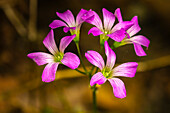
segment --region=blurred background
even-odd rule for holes
[[[102,85],[97,92],[97,105],[99,113],[170,113],[170,79],[169,75],[170,67],[170,39],[169,35],[170,31],[170,0],[0,0],[0,62],[0,113],[92,113],[92,94],[89,85],[89,81],[87,77],[80,74],[73,70],[68,69],[66,66],[60,65],[56,74],[56,81],[49,83],[44,83],[41,81],[41,77],[44,66],[37,66],[32,60],[27,57],[27,53],[41,51],[48,52],[42,42],[50,30],[48,26],[54,19],[59,19],[56,15],[56,11],[63,12],[68,9],[72,11],[74,15],[77,15],[81,8],[88,9],[86,10],[92,9],[98,13],[102,19],[102,8],[105,8],[112,12],[117,8],[121,8],[122,15],[124,20],[130,20],[133,16],[138,15],[139,23],[142,29],[138,34],[141,34],[147,37],[151,42],[148,50],[146,50],[147,56],[141,57],[136,56],[132,45],[122,46],[115,50],[117,57],[117,64],[132,61],[139,62],[138,72],[134,78],[122,78],[126,86],[127,93],[127,97],[123,99],[119,99],[114,97],[111,86],[108,82]],[[83,23],[81,30],[80,46],[82,55],[88,50],[92,50],[99,51],[99,38],[91,35],[87,35],[88,30],[93,26],[87,23]],[[55,30],[55,39],[58,46],[61,37],[68,35],[63,32],[61,27]],[[76,45],[72,42],[66,50],[77,54]],[[82,58],[86,66],[91,66],[84,57]]]

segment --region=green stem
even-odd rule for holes
[[[96,67],[96,69],[95,73],[97,73],[99,68]]]
[[[89,75],[91,75],[95,67],[94,64],[89,72]],[[90,78],[91,78],[91,77],[90,76]]]
[[[75,69],[76,71],[82,74],[85,74],[86,76],[86,73],[81,71],[77,69]]]
[[[87,73],[87,71],[82,59],[81,52],[80,53],[79,43],[75,43],[77,48],[78,53],[80,60],[80,61],[82,65],[84,70],[85,70],[85,73]]]
[[[104,45],[100,45],[100,53],[102,53],[104,47],[102,46]]]
[[[95,84],[92,90],[93,90],[93,112],[96,113],[97,113],[97,106],[96,95],[96,91],[97,89]]]
[[[97,89],[96,84],[95,85],[91,87],[92,91],[93,103],[93,113],[97,113],[97,104],[96,93]],[[98,69],[96,66],[96,70],[95,73],[97,73]],[[90,80],[92,76],[91,77],[91,73],[89,76]],[[94,68],[93,67],[93,69],[94,69]]]

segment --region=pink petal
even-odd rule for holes
[[[88,16],[82,17],[85,21],[89,23],[94,25],[98,28],[102,30],[103,28],[102,22],[100,18],[96,12],[94,11],[89,11],[88,14]],[[87,17],[92,17],[91,19],[87,19]],[[94,16],[95,17],[93,17],[93,16]],[[87,20],[85,20],[85,19],[86,19]]]
[[[94,15],[92,10],[90,9],[88,12],[82,15],[81,19],[86,22],[90,22],[94,20]]]
[[[73,35],[69,36],[66,36],[61,39],[59,48],[60,52],[64,53],[65,48],[67,47],[76,36],[77,35]]]
[[[89,30],[88,35],[91,33],[94,35],[92,36],[97,36],[101,34],[103,34],[103,32],[99,29],[97,27],[93,27]]]
[[[41,52],[34,52],[36,53],[31,53],[27,55],[27,56],[33,60],[38,64],[36,65],[45,65],[43,64],[54,62],[53,57],[52,55],[47,53]]]
[[[106,40],[104,44],[105,48],[105,53],[107,57],[107,60],[106,67],[110,67],[108,68],[112,69],[115,63],[116,59],[116,54],[114,52],[109,46]]]
[[[42,81],[45,82],[51,82],[55,80],[55,74],[57,70],[59,63],[50,63],[48,64],[47,64],[43,71],[42,77]]]
[[[119,22],[123,22],[122,16],[121,13],[120,8],[117,8],[115,11],[114,15],[116,16]]]
[[[62,21],[60,20],[55,20],[51,23],[50,23],[49,27],[53,29],[64,26],[68,26]]]
[[[136,16],[134,16],[131,21],[135,24],[127,30],[127,33],[131,36],[132,36],[139,32],[141,29],[138,23],[138,17]]]
[[[108,79],[113,89],[113,94],[114,92],[115,97],[120,98],[125,98],[126,96],[126,91],[125,86],[122,80],[121,80],[117,78],[111,78],[113,79]]]
[[[134,43],[141,45],[142,45],[148,48],[150,43],[150,41],[145,37],[141,35],[136,35],[138,36],[135,36],[129,39],[131,41]]]
[[[75,30],[77,28],[75,27],[65,27],[64,26],[63,31],[66,33],[72,29]]]
[[[125,21],[118,23],[112,28],[111,33],[112,33],[123,28],[125,31],[129,29],[134,23],[131,21]]]
[[[101,71],[104,67],[104,61],[102,57],[98,52],[91,50],[89,52],[88,50],[86,54],[85,52],[85,56],[90,63],[98,67],[98,69],[99,67]]]
[[[134,44],[134,48],[136,53],[136,55],[141,56],[146,56],[146,54],[142,47],[141,46],[141,45],[134,43],[132,44]]]
[[[70,52],[66,52],[68,53],[65,53],[62,60],[61,61],[62,63],[72,69],[76,69],[80,64],[80,60],[78,56]]]
[[[116,31],[112,33],[107,35],[109,37],[114,40],[118,42],[120,42],[124,39],[126,35],[126,31],[122,28],[122,29]]]
[[[124,63],[118,66],[113,69],[113,76],[117,76],[128,77],[134,77],[138,66],[138,63],[134,62],[127,62],[129,63]]]
[[[110,31],[115,21],[115,17],[113,13],[110,12],[104,8],[102,9],[103,13],[103,17],[104,25],[105,30],[109,30]]]
[[[81,9],[76,18],[76,25],[82,24],[84,21],[82,18],[84,16],[88,13],[88,11],[84,9]]]
[[[45,46],[53,55],[57,53],[58,51],[58,49],[55,43],[54,38],[54,33],[52,29],[51,30],[46,37],[43,42],[43,43]]]
[[[61,18],[63,20],[71,27],[75,26],[75,20],[73,15],[71,11],[69,10],[65,11],[64,13],[60,13],[56,12],[57,16]]]
[[[91,87],[92,86],[96,84],[100,85],[106,82],[107,79],[105,78],[101,72],[97,72],[99,73],[94,74],[91,79],[90,82]]]

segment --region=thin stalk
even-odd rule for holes
[[[90,77],[95,67],[94,64],[89,72]],[[91,78],[91,77],[90,78]]]
[[[90,89],[92,89],[92,93],[93,101],[93,113],[97,113],[97,104],[96,93],[97,89],[96,84]],[[99,72],[98,71],[98,68],[96,66],[96,70],[95,73]],[[91,77],[91,73],[89,77],[91,80],[92,75]],[[94,68],[93,67],[93,69],[94,69]]]
[[[85,74],[86,76],[86,73],[81,71],[77,69],[75,69],[76,71],[82,74]]]
[[[78,53],[80,60],[80,61],[82,65],[84,70],[85,70],[85,73],[87,73],[87,71],[82,59],[81,52],[80,53],[79,43],[75,43],[77,48]]]
[[[93,95],[93,112],[96,113],[97,113],[97,106],[96,95],[96,91],[97,89],[95,84],[92,90],[93,92],[92,91]]]
[[[95,73],[97,73],[99,68],[96,67],[96,69]]]
[[[104,48],[103,45],[100,45],[100,52],[101,54]]]

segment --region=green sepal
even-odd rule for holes
[[[80,31],[76,29],[74,30],[70,30],[71,35],[77,34],[76,35],[76,37],[72,40],[76,43],[80,42],[79,41],[79,37]]]
[[[113,42],[113,44],[111,48],[114,49],[112,48],[117,48],[126,44],[124,41],[118,42],[114,41],[116,42]]]
[[[110,38],[104,34],[101,34],[100,37],[100,45],[103,46],[104,46],[104,42],[108,40]]]

